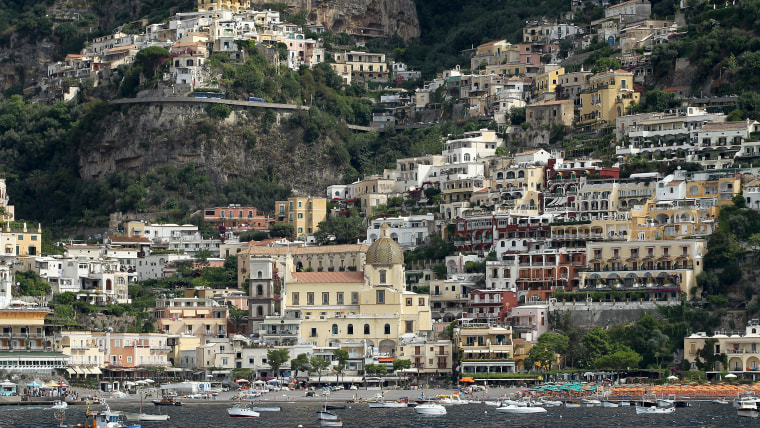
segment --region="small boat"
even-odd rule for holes
[[[278,412],[282,411],[282,407],[276,406],[255,406],[251,407],[254,411],[261,412]]]
[[[143,412],[143,396],[141,393],[140,408],[139,413],[129,412],[125,412],[125,416],[127,420],[134,421],[146,421],[144,422],[153,421],[166,421],[171,417],[167,414],[147,414]]]
[[[51,408],[55,410],[65,410],[68,406],[68,404],[64,401],[60,400],[56,400]]]
[[[620,401],[619,404],[620,407],[631,407],[631,402],[629,401]]]
[[[760,414],[757,404],[754,400],[743,400],[739,402],[739,407],[737,408],[737,412],[738,416],[745,417],[757,418]]]
[[[369,408],[404,408],[408,407],[408,402],[402,401],[368,401]]]
[[[547,400],[545,399],[538,402],[543,407],[561,407],[563,404],[563,402],[558,400]]]
[[[342,427],[343,425],[342,419],[335,413],[327,410],[326,405],[324,410],[317,411],[317,417],[319,421],[321,426],[330,427]]]
[[[327,410],[345,410],[346,408],[345,404],[344,406],[327,405],[325,408]]]
[[[260,416],[259,412],[255,411],[250,404],[238,404],[227,410],[229,416],[239,418],[257,418]]]
[[[536,406],[525,406],[507,405],[505,406],[499,407],[495,410],[500,413],[521,414],[530,414],[547,413],[547,410],[542,407]]]
[[[469,401],[461,399],[460,395],[455,394],[453,395],[439,395],[437,399],[434,400],[436,403],[446,405],[454,405],[469,404]]]
[[[324,427],[342,427],[343,425],[343,421],[339,419],[334,421],[330,420],[320,420],[320,425]]]
[[[620,407],[620,403],[616,401],[604,400],[601,402],[601,406],[604,408],[615,408]]]
[[[171,397],[165,397],[160,400],[152,400],[153,404],[157,406],[181,406],[182,404],[183,403],[175,399],[177,398]]]
[[[636,405],[636,414],[667,414],[674,413],[676,409],[675,407],[669,407],[647,406],[640,406]]]
[[[103,402],[105,409],[101,411],[86,412],[86,416],[87,422],[84,426],[90,426],[104,428],[141,428],[140,424],[128,425],[124,424],[122,421],[123,414],[121,412],[111,411],[111,410],[107,403]]]
[[[594,399],[587,399],[585,398],[581,400],[581,407],[598,407],[602,405],[600,400]]]
[[[566,401],[565,403],[565,407],[568,408],[578,408],[582,407],[582,403],[579,401]]]
[[[415,413],[422,415],[431,416],[446,415],[447,413],[446,409],[443,405],[435,403],[428,402],[426,403],[418,404],[415,408]]]
[[[711,403],[716,404],[728,404],[728,401],[724,398],[720,398],[712,401]]]

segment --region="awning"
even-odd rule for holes
[[[91,370],[90,369],[85,367],[81,367],[80,370],[81,370],[83,374],[87,375],[92,374]]]
[[[74,366],[76,367],[73,367],[74,372],[78,375],[83,374],[82,369],[78,366]]]
[[[102,373],[100,369],[97,367],[95,367],[90,369],[91,374],[97,375],[101,375]]]
[[[69,367],[67,367],[66,370],[69,375],[75,374],[76,372],[73,368]]]

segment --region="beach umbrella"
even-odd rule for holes
[[[234,382],[238,383],[250,383],[250,381],[246,379],[239,379]]]
[[[725,378],[737,378],[737,375],[733,374],[734,373],[730,373],[726,375]]]
[[[151,384],[149,383],[154,383],[155,381],[151,379],[145,379],[144,382]]]
[[[460,383],[473,383],[476,381],[470,377],[464,377],[459,380]]]
[[[668,380],[677,380],[679,379],[678,376],[672,375],[665,378]]]
[[[33,381],[31,382],[26,384],[27,387],[38,387],[43,386],[35,381]]]

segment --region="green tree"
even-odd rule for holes
[[[562,334],[553,332],[546,332],[541,335],[534,346],[530,349],[528,358],[529,362],[540,368],[551,369],[556,360],[556,356],[563,354],[567,351],[569,345],[569,341],[568,337]]]
[[[741,251],[741,245],[736,237],[732,232],[719,227],[717,231],[713,232],[708,239],[708,247],[709,251],[705,257],[705,263],[706,267],[720,267],[725,266],[730,263],[735,263]]]
[[[659,358],[662,356],[664,348],[667,344],[669,340],[668,336],[664,334],[658,329],[651,330],[651,336],[647,340],[647,344],[651,350],[652,353],[654,354],[657,361],[658,369],[660,366],[660,362]]]
[[[330,366],[330,362],[326,358],[322,357],[311,357],[310,362],[311,368],[317,373],[318,377],[318,383],[321,383],[321,375],[323,370]]]
[[[397,375],[399,371],[406,370],[411,368],[412,364],[411,360],[407,359],[394,359],[393,364],[393,370]]]
[[[289,349],[271,349],[267,351],[267,363],[273,370],[275,374],[275,377],[279,377],[280,368],[283,364],[289,360]]]
[[[309,358],[306,353],[300,353],[296,358],[291,360],[291,364],[290,365],[294,375],[296,379],[299,372],[306,372],[307,374],[311,367],[310,363]]]
[[[295,232],[293,224],[283,223],[278,223],[270,226],[270,236],[274,238],[290,238],[295,236]]]
[[[145,75],[148,79],[152,79],[161,67],[171,55],[167,49],[157,46],[151,46],[140,50],[136,55],[134,62],[139,65],[141,65]]]
[[[594,66],[591,71],[594,74],[603,72],[607,72],[609,70],[616,70],[621,68],[621,64],[619,60],[612,58],[607,57],[603,57],[596,60]]]
[[[629,348],[621,345],[621,348],[610,354],[600,356],[594,360],[594,366],[600,369],[620,370],[630,368],[637,368],[643,357]]]
[[[229,319],[230,323],[234,326],[235,330],[235,334],[240,334],[240,327],[246,324],[248,320],[248,311],[244,310],[237,309],[233,309],[229,311]]]
[[[338,365],[336,367],[336,382],[339,382],[338,377],[346,366],[346,364],[349,358],[349,354],[347,350],[343,349],[337,349],[333,351],[333,355],[334,359],[338,361]]]
[[[335,244],[348,244],[356,241],[356,239],[363,235],[363,218],[351,215],[353,216],[342,216],[330,217],[324,221],[320,222],[318,226],[319,230],[314,236],[317,241],[322,244],[332,243]]]
[[[607,333],[599,327],[596,327],[589,331],[582,339],[585,349],[585,353],[586,361],[589,366],[601,356],[610,354],[613,350],[614,347]]]

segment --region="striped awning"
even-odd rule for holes
[[[73,375],[71,374],[76,374],[76,371],[71,367],[67,367],[66,370],[68,374]]]
[[[99,375],[103,373],[101,371],[98,367],[94,367],[90,369],[90,373],[95,375]]]

